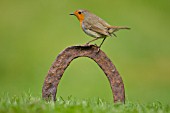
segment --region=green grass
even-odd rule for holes
[[[104,0],[106,1],[98,0],[46,0],[0,0],[0,93],[4,92],[8,92],[12,95],[19,95],[23,92],[31,91],[34,96],[39,96],[46,75],[48,71],[58,54],[66,47],[79,44],[84,44],[88,41],[94,39],[91,37],[86,35],[82,30],[76,17],[70,16],[68,15],[75,10],[80,8],[89,10],[99,16],[110,24],[118,26],[127,26],[133,29],[126,31],[120,31],[116,33],[117,38],[107,38],[101,49],[104,51],[115,65],[121,76],[124,82],[126,94],[129,101],[138,102],[145,104],[154,102],[157,100],[164,104],[170,104],[170,81],[170,31],[170,6],[169,8],[170,0]],[[57,97],[62,96],[65,100],[70,95],[72,95],[78,99],[98,97],[108,102],[112,102],[112,92],[106,76],[97,64],[89,58],[78,58],[72,62],[66,70],[57,89]],[[100,44],[102,40],[98,40],[93,43]],[[28,107],[22,107],[23,110]],[[11,105],[8,106],[12,109]],[[126,105],[128,107],[128,101]]]
[[[147,104],[142,104],[138,102],[139,103],[134,103],[127,101],[125,105],[119,104],[115,104],[106,102],[103,100],[99,98],[87,99],[83,99],[79,100],[72,97],[71,96],[66,99],[67,100],[62,99],[62,97],[58,98],[57,99],[56,103],[52,102],[47,102],[41,99],[43,98],[39,97],[35,97],[30,94],[31,93],[26,93],[19,96],[10,96],[7,94],[1,95],[0,100],[0,113],[165,113],[170,112],[170,106],[168,105],[163,105],[159,102],[155,102]]]

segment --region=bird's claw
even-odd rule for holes
[[[97,47],[100,47],[96,44],[93,44]]]
[[[95,45],[97,48],[97,53],[99,53],[100,49],[100,45],[99,47],[96,43]]]
[[[84,44],[88,46],[90,44],[88,43]]]
[[[102,47],[97,45],[97,44],[93,44],[97,47],[97,53],[101,52],[100,51],[100,47]],[[85,46],[88,46],[89,44],[90,43],[86,43]]]
[[[97,53],[101,52],[100,51],[100,48],[98,47]]]

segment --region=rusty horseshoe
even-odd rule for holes
[[[69,47],[64,50],[59,54],[49,70],[44,82],[42,90],[42,98],[46,100],[51,100],[55,101],[56,99],[56,94],[58,85],[62,76],[64,72],[71,62],[73,60],[76,58],[81,57],[88,57],[94,60],[100,67],[104,72],[108,79],[112,90],[114,101],[114,103],[120,102],[125,103],[125,94],[124,85],[122,79],[113,63],[111,61],[102,50],[98,51],[98,47],[97,47],[94,45],[82,45],[80,46],[73,46]]]

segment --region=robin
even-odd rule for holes
[[[71,15],[75,15],[78,19],[80,23],[80,25],[83,31],[88,35],[94,37],[94,39],[86,43],[86,44],[90,44],[89,43],[99,39],[103,38],[103,40],[101,44],[100,43],[99,48],[101,47],[106,38],[107,37],[111,37],[113,34],[116,38],[115,32],[121,29],[129,29],[131,28],[120,26],[112,26],[105,21],[99,17],[92,13],[87,10],[83,10],[79,9],[81,10],[76,10],[75,12],[70,14]]]

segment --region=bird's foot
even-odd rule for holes
[[[97,52],[98,54],[100,50],[100,46],[96,45],[98,44],[93,44],[97,47]]]
[[[93,44],[97,47],[100,47],[96,44]]]
[[[101,52],[100,51],[100,48],[98,47],[97,53]]]
[[[90,44],[88,43],[84,44],[87,46]]]

